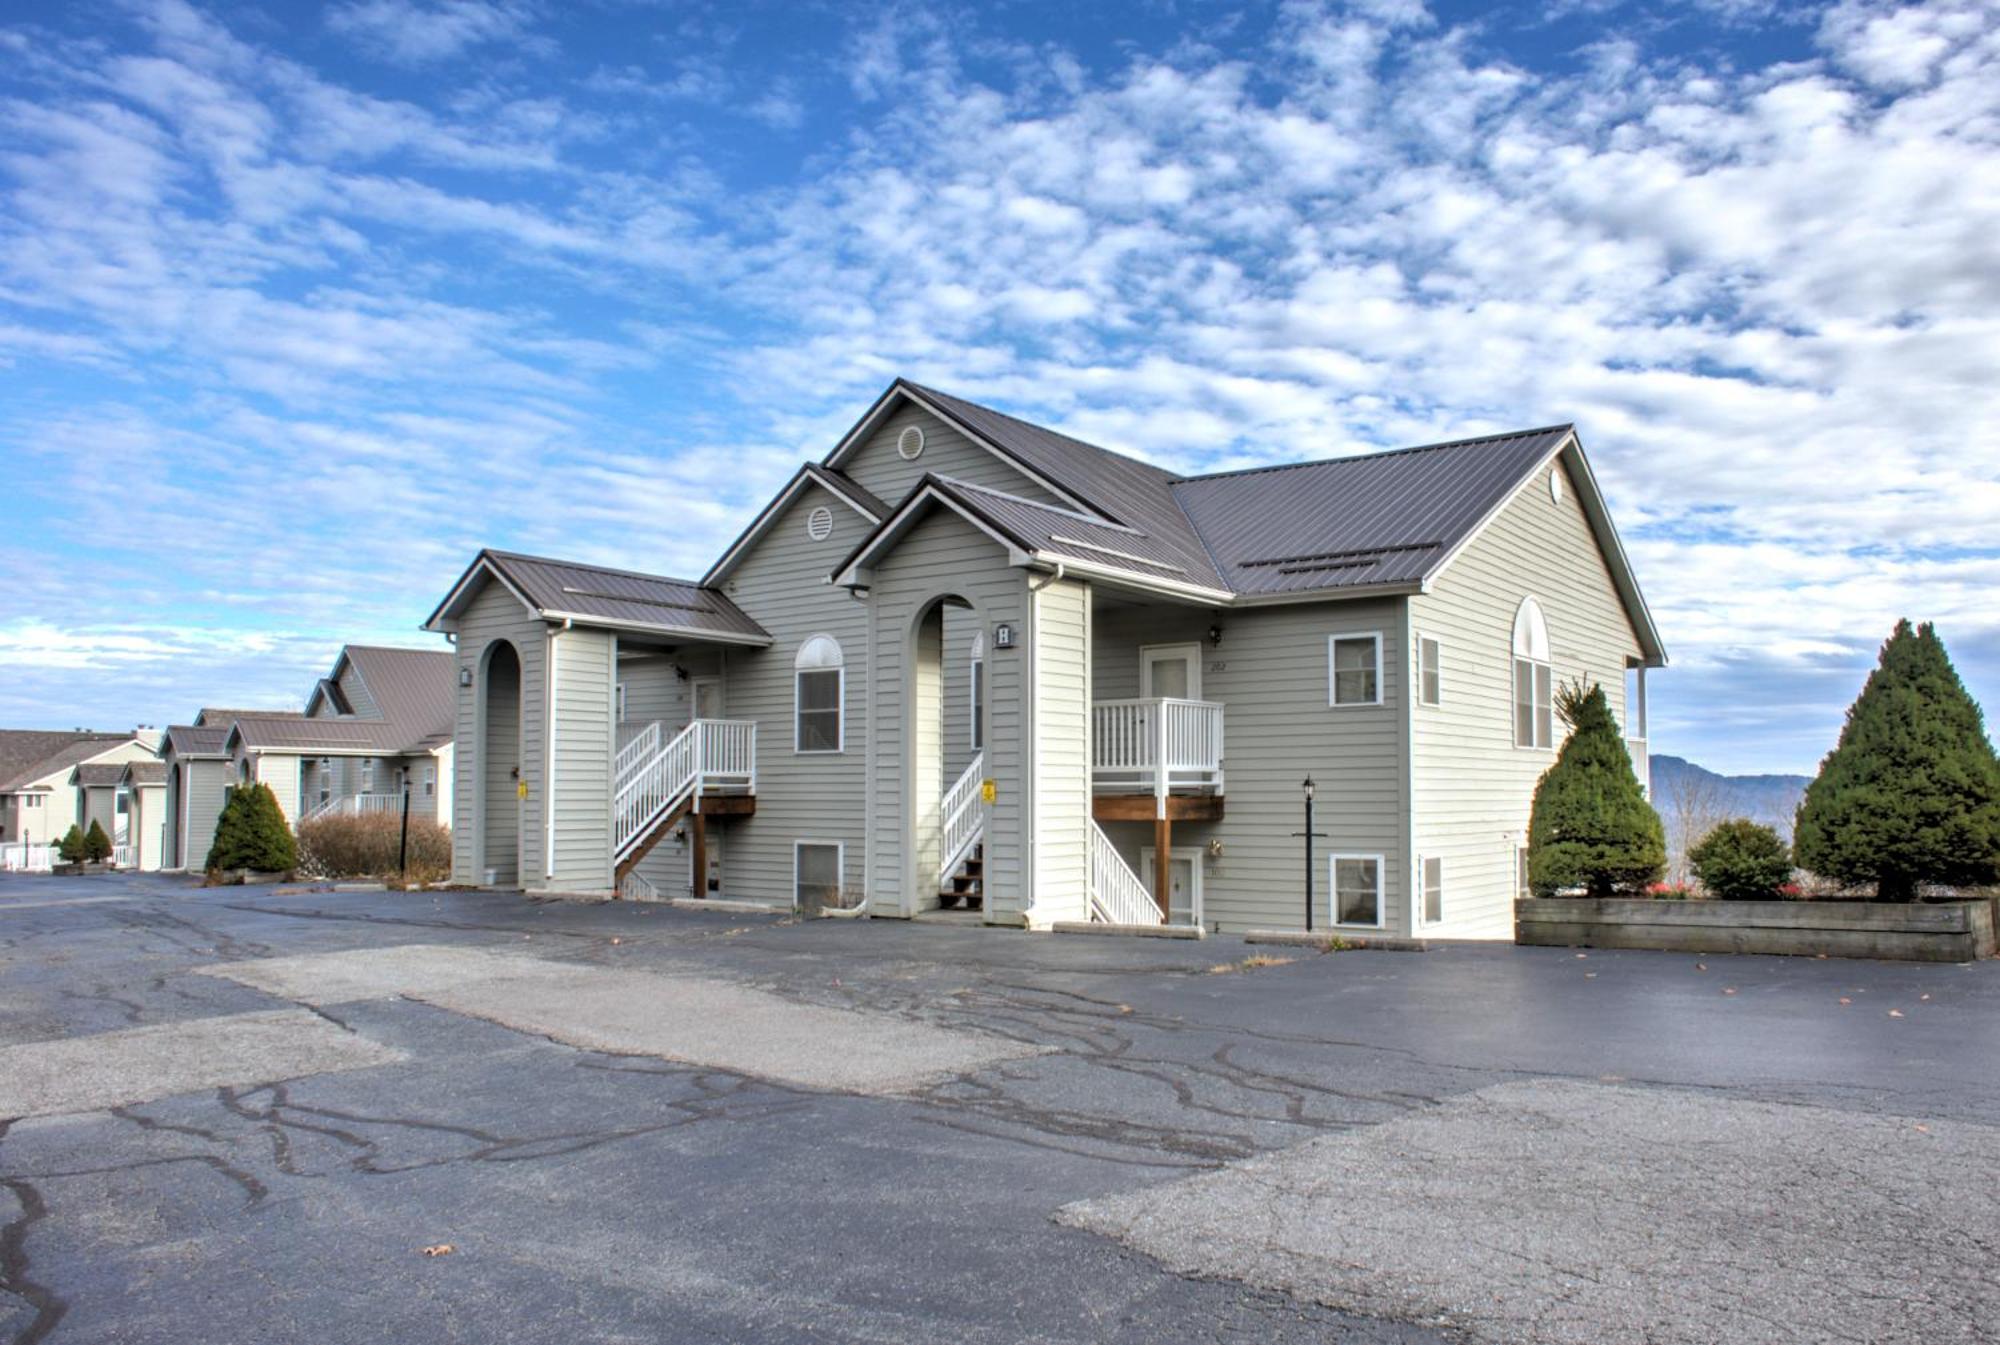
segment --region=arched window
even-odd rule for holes
[[[810,637],[800,648],[795,661],[795,751],[801,753],[830,753],[843,751],[844,662],[841,647],[832,637],[823,634]]]
[[[985,699],[985,643],[983,630],[976,634],[971,649],[969,674],[970,730],[970,742],[972,750],[976,752],[983,749],[983,726]]]
[[[1553,743],[1552,674],[1548,630],[1537,601],[1530,596],[1520,604],[1513,627],[1513,661],[1515,742],[1518,747],[1547,750]]]

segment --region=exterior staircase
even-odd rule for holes
[[[718,799],[755,800],[756,725],[754,721],[697,720],[668,740],[659,721],[650,724],[617,752],[613,765],[614,877],[621,886],[640,862],[684,817],[709,811]]]
[[[984,753],[976,754],[958,779],[943,795],[940,806],[940,904],[949,909],[963,902],[972,910],[983,907],[983,841],[986,824]]]

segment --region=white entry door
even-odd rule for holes
[[[1176,925],[1191,925],[1198,921],[1200,910],[1199,892],[1201,878],[1200,851],[1175,849],[1171,852],[1168,867],[1169,896],[1168,907],[1169,923]],[[1153,890],[1157,849],[1149,846],[1141,849],[1141,872],[1149,891]]]
[[[723,682],[721,678],[711,677],[698,677],[693,680],[692,709],[692,719],[719,719],[723,717]]]
[[[1164,645],[1141,648],[1142,697],[1149,698],[1201,699],[1201,653],[1199,644]]]

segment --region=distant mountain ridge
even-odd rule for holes
[[[1772,826],[1789,838],[1794,815],[1811,777],[1791,774],[1723,775],[1676,756],[1663,754],[1650,757],[1652,795],[1659,809],[1672,825],[1675,799],[1699,793],[1712,800],[1715,807],[1730,815],[1744,816]]]

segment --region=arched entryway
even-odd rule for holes
[[[480,878],[489,886],[515,886],[520,882],[521,801],[519,795],[522,726],[521,667],[518,653],[510,642],[498,639],[489,646],[482,659],[480,705],[481,709],[479,803]]]
[[[967,812],[966,782],[986,737],[981,622],[974,604],[958,594],[945,594],[930,601],[920,611],[909,632],[909,688],[905,708],[911,791],[906,852],[910,858],[909,911],[914,914],[950,903],[967,909],[979,905],[985,896],[979,849],[967,849],[968,828],[977,818]]]

